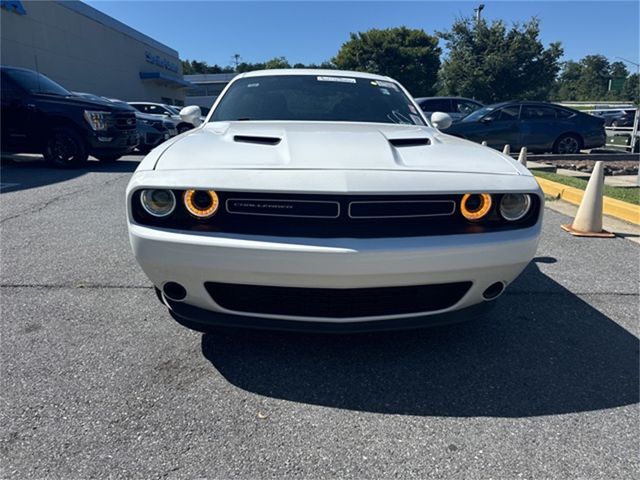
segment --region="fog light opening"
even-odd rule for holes
[[[176,301],[181,301],[185,299],[187,294],[186,290],[183,286],[178,283],[174,282],[167,282],[163,287],[163,292],[164,296],[171,300]]]
[[[504,292],[505,286],[503,282],[496,282],[488,287],[483,293],[483,298],[486,300],[491,300],[495,299],[500,296]]]

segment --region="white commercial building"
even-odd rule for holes
[[[40,71],[69,90],[83,92],[130,101],[150,101],[171,104],[184,105],[185,89],[191,85],[183,79],[181,62],[177,51],[145,35],[80,1],[1,1],[1,60],[3,65],[27,68]]]

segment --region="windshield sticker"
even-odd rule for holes
[[[346,83],[350,83],[355,84],[357,80],[353,78],[341,77],[340,77],[318,76],[317,79],[319,81],[339,82]]]
[[[398,88],[396,84],[391,82],[383,81],[377,81],[377,85],[381,87],[395,89],[393,90],[398,90]]]
[[[247,88],[252,88],[257,87],[261,84],[257,83],[252,83],[247,85]]]
[[[410,104],[408,104],[408,107],[411,113],[416,114],[417,114],[417,112],[414,106]]]
[[[388,89],[382,88],[379,90],[385,95],[390,95],[390,93]]]

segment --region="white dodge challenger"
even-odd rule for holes
[[[534,257],[541,230],[543,195],[529,170],[498,151],[441,133],[436,127],[448,122],[448,116],[437,112],[429,122],[403,86],[389,77],[353,72],[322,70],[269,70],[238,75],[222,92],[202,125],[159,146],[143,159],[128,185],[126,198],[130,239],[135,257],[173,317],[188,328],[205,331],[213,324],[281,329],[318,329],[332,331],[408,328],[465,320],[484,313]]]

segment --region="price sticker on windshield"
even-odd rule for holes
[[[317,80],[320,81],[338,82],[345,83],[350,83],[355,84],[357,80],[353,78],[343,77],[320,76],[319,77],[318,75]]]
[[[390,88],[397,91],[399,89],[398,88],[396,84],[392,82],[382,81],[378,80],[377,82],[377,86],[385,88]]]

